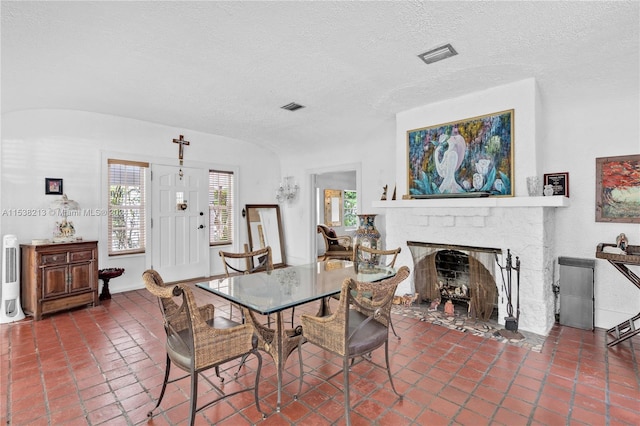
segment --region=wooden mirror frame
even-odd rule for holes
[[[275,204],[247,204],[245,207],[248,233],[249,247],[251,251],[270,245],[272,250],[273,264],[275,268],[286,266],[285,248],[282,224],[279,205]],[[261,211],[267,214],[263,216],[260,216]],[[265,223],[262,223],[264,219]]]
[[[324,192],[324,222],[326,226],[333,227],[333,226],[338,227],[342,226],[342,204],[343,190],[325,189]],[[332,214],[336,208],[338,213],[337,218],[332,215]],[[337,207],[333,202],[336,198],[339,199]],[[338,220],[331,220],[336,219]]]

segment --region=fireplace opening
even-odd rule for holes
[[[435,262],[439,291],[442,299],[451,299],[455,301],[469,302],[469,264],[467,255],[458,251],[450,250],[443,250],[436,253]]]
[[[495,255],[499,250],[495,249],[425,243],[408,242],[414,261],[414,278],[415,288],[420,301],[429,303],[433,306],[440,306],[440,310],[446,311],[448,301],[452,302],[456,314],[466,314],[471,318],[486,321],[498,318],[498,289],[493,274],[488,268],[494,269]]]

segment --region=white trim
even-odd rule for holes
[[[386,201],[376,201],[371,204],[374,208],[452,208],[459,207],[463,208],[478,207],[549,207],[569,207],[570,203],[569,198],[559,195],[558,196],[542,197],[496,197],[474,198],[447,198],[417,199]]]

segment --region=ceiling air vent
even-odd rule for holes
[[[290,103],[281,107],[283,109],[291,111],[295,111],[299,109],[306,107],[304,106],[293,102],[291,103]]]
[[[430,64],[447,58],[458,54],[451,44],[446,44],[446,45],[436,48],[418,55],[426,64]]]

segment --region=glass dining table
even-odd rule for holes
[[[359,281],[372,282],[389,278],[395,275],[397,269],[383,266],[370,266],[354,268],[354,262],[339,260],[329,260],[305,265],[291,266],[270,271],[213,280],[196,284],[197,287],[221,297],[242,307],[246,321],[252,324],[256,330],[259,343],[259,348],[271,355],[276,365],[277,385],[277,403],[276,410],[280,411],[283,370],[287,358],[296,348],[302,336],[301,326],[289,329],[285,328],[283,311],[304,304],[315,301],[321,301],[318,312],[319,316],[330,314],[328,303],[329,298],[340,293],[343,281],[348,277]],[[254,313],[265,315],[276,314],[275,329],[264,325],[256,319]]]

